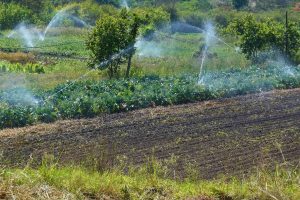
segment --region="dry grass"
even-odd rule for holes
[[[47,185],[38,185],[34,186],[20,185],[15,185],[8,183],[0,184],[0,199],[8,199],[6,200],[14,199],[35,200],[37,199],[42,200],[46,199],[61,200],[75,199],[75,196],[68,192],[64,191],[62,191],[54,187]]]
[[[25,53],[21,52],[11,53],[0,52],[0,60],[4,60],[8,61],[12,63],[19,63],[23,64],[30,63],[35,63],[36,61],[35,56],[31,53]]]

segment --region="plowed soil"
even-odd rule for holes
[[[53,155],[58,158],[61,163],[88,161],[96,154],[106,165],[115,164],[117,157],[124,156],[133,164],[141,164],[152,156],[160,159],[177,158],[176,170],[179,174],[184,171],[188,163],[198,170],[203,178],[213,178],[220,174],[240,175],[248,172],[256,166],[263,164],[271,165],[284,162],[298,163],[300,159],[300,89],[294,90],[276,91],[265,93],[197,103],[166,107],[160,107],[141,110],[126,113],[108,114],[92,119],[86,119],[63,121],[52,124],[43,124],[24,128],[4,130],[0,131],[0,149],[2,153],[2,162],[10,166],[24,166],[31,157],[38,160],[46,153]]]

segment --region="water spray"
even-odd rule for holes
[[[120,58],[123,55],[127,53],[129,52],[127,51],[133,50],[131,49],[135,47],[129,47],[123,50],[118,53],[115,54],[108,59],[95,66],[90,70],[81,76],[79,78],[75,79],[64,87],[55,93],[49,96],[44,100],[43,101],[42,105],[44,105],[52,98],[58,94],[62,92],[70,87],[75,84],[78,80],[82,79],[91,73],[99,68],[105,67],[106,66],[116,59]]]
[[[120,7],[126,8],[128,11],[129,7],[127,0],[122,0],[120,5],[122,6]]]
[[[57,26],[64,19],[69,19],[73,21],[74,23],[79,25],[83,27],[87,27],[90,28],[91,26],[89,25],[84,21],[77,17],[67,13],[66,12],[66,11],[71,8],[64,8],[55,14],[55,15],[51,20],[47,26],[44,31],[41,31],[36,28],[26,24],[23,22],[16,26],[16,28],[7,35],[8,38],[12,38],[17,36],[23,39],[25,43],[26,47],[30,48],[35,46],[34,41],[35,40],[45,41],[46,36],[50,29]]]
[[[216,36],[215,29],[211,22],[207,22],[205,25],[204,33],[205,35],[205,44],[202,55],[201,61],[200,70],[198,78],[198,84],[203,84],[203,76],[204,66],[207,54],[209,48],[215,41],[216,40],[212,40],[217,38]]]
[[[175,27],[175,31],[178,30],[182,29],[187,30],[189,30],[189,32],[194,32],[199,33],[210,34],[206,32],[209,31],[206,26],[208,25],[206,24],[211,24],[211,22],[206,23],[204,29],[191,25],[187,23],[180,22],[176,22],[171,25],[174,27]],[[228,47],[232,48],[233,49],[237,48],[229,44],[220,38],[215,35],[210,36],[214,38]]]

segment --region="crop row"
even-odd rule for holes
[[[193,102],[225,97],[229,97],[277,89],[295,88],[300,86],[300,69],[296,67],[267,66],[262,68],[255,67],[251,67],[244,69],[233,69],[216,72],[207,73],[203,78],[203,84],[198,84],[198,77],[194,75],[185,75],[178,77],[161,77],[155,76],[137,77],[129,79],[121,79],[98,81],[86,81],[68,82],[48,91],[38,91],[34,92],[21,88],[0,92],[0,128],[17,127],[33,124],[39,122],[52,122],[61,119],[69,119],[76,118],[93,117],[103,113],[110,113],[126,111],[149,107],[188,103]]]
[[[36,73],[40,74],[45,73],[44,67],[39,64],[28,63],[23,65],[19,63],[14,64],[8,63],[0,63],[0,73],[9,72],[13,72],[32,73]]]

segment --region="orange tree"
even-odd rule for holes
[[[119,74],[120,65],[127,60],[128,62],[127,71],[126,75],[128,76],[130,71],[131,63],[131,59],[135,51],[134,46],[136,39],[138,35],[139,24],[139,18],[135,14],[129,13],[126,9],[122,9],[118,15],[114,16],[107,16],[100,18],[97,22],[95,27],[89,35],[86,45],[91,52],[91,60],[90,65],[97,68],[101,70],[108,70],[108,74],[110,78],[117,77]]]
[[[299,28],[296,23],[289,23],[287,29],[284,24],[281,24],[270,19],[265,19],[261,21],[257,21],[252,15],[247,15],[242,18],[236,19],[228,26],[227,31],[231,33],[233,32],[239,36],[239,44],[241,48],[243,53],[250,59],[255,59],[260,51],[266,51],[271,49],[275,47],[288,57],[292,59],[295,57],[297,52],[300,47],[300,33]],[[289,46],[288,52],[285,48],[286,37],[287,35]]]

